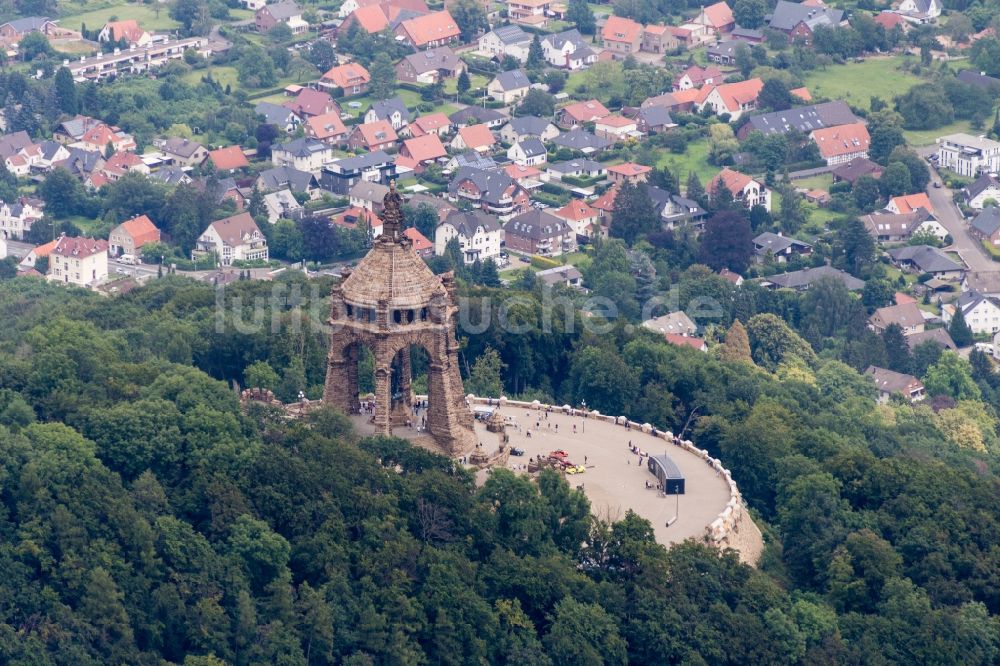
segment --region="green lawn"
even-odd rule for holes
[[[828,191],[832,184],[832,174],[821,174],[808,178],[800,179],[792,181],[793,186],[809,190],[818,189]]]
[[[118,20],[133,19],[137,20],[142,28],[152,31],[162,31],[175,29],[180,25],[169,17],[167,5],[155,5],[151,6],[132,4],[119,4],[89,11],[61,16],[60,24],[69,29],[79,30],[81,23],[86,24],[88,30],[98,29],[114,17]],[[71,3],[64,3],[64,7],[70,4]]]
[[[870,97],[876,96],[891,104],[892,98],[905,92],[923,80],[918,77],[898,69],[904,58],[896,56],[883,58],[868,58],[863,62],[829,66],[825,69],[815,70],[809,73],[804,79],[804,83],[814,97],[824,97],[834,100],[843,100],[856,106],[868,109],[870,105]]]
[[[936,139],[941,136],[957,133],[968,133],[974,135],[979,133],[971,128],[969,120],[957,120],[950,124],[930,130],[904,130],[904,135],[908,144],[912,146],[925,146],[934,144]]]
[[[476,74],[470,74],[470,90],[475,90],[484,88],[489,84],[490,78],[484,75]],[[445,93],[453,95],[457,93],[457,78],[447,78],[444,84],[444,89]]]
[[[709,144],[707,138],[703,138],[688,145],[685,153],[680,155],[664,150],[657,162],[657,166],[661,168],[665,166],[678,178],[682,185],[686,183],[689,172],[694,171],[698,176],[703,186],[706,186],[710,179],[714,177],[721,169],[708,163]]]
[[[238,73],[235,67],[229,66],[211,66],[203,69],[192,70],[184,75],[183,80],[187,83],[193,86],[198,85],[204,75],[210,74],[223,88],[228,84],[234,89],[239,88]]]

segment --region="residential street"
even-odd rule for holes
[[[986,253],[979,242],[969,234],[968,226],[952,198],[953,190],[943,187],[938,188],[934,187],[934,182],[940,182],[940,177],[932,166],[931,171],[932,178],[927,189],[928,195],[938,219],[952,237],[953,243],[948,249],[956,252],[968,266],[969,270],[978,272],[1000,270],[1000,264],[996,263]]]

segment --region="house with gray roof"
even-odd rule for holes
[[[982,210],[973,220],[970,226],[970,230],[972,235],[989,244],[995,247],[1000,247],[1000,207],[994,206],[990,206]]]
[[[543,164],[547,161],[547,151],[541,140],[536,137],[527,137],[515,143],[507,152],[507,157],[520,166],[537,166]]]
[[[492,129],[500,126],[510,117],[494,109],[485,108],[478,106],[469,106],[453,113],[448,116],[450,121],[457,127],[461,127],[478,124],[485,124]]]
[[[486,171],[469,167],[461,167],[454,175],[448,187],[449,195],[454,198],[464,198],[474,203],[484,210],[506,219],[530,209],[530,201],[526,190],[512,178],[502,171]]]
[[[148,179],[159,182],[166,185],[175,186],[192,183],[192,179],[187,174],[180,166],[163,166],[149,174]]]
[[[530,80],[524,70],[516,69],[499,73],[487,86],[487,92],[492,98],[505,104],[511,104],[527,95],[531,85]]]
[[[544,36],[540,41],[545,59],[552,66],[570,70],[577,70],[597,62],[597,54],[578,30],[574,28],[558,33]]]
[[[989,76],[982,72],[967,69],[959,71],[956,76],[959,80],[965,83],[994,92],[1000,92],[1000,78]]]
[[[929,273],[938,279],[949,280],[960,280],[964,274],[965,267],[953,260],[938,248],[925,245],[917,245],[898,248],[888,251],[895,264],[901,268],[915,271],[921,273]]]
[[[786,134],[794,130],[807,135],[817,129],[861,122],[844,101],[834,101],[750,116],[748,120],[737,132],[737,137],[742,141],[753,131],[759,131],[766,135],[773,134]]]
[[[399,96],[388,99],[374,102],[367,111],[364,118],[364,123],[371,123],[379,121],[385,121],[390,123],[394,130],[398,131],[409,123],[409,112],[404,102]]]
[[[448,78],[455,78],[466,70],[466,66],[450,46],[440,46],[404,56],[396,66],[397,80],[402,81],[416,83],[434,84]]]
[[[866,370],[864,374],[872,378],[878,392],[878,403],[883,404],[888,402],[892,395],[900,395],[909,402],[916,402],[925,399],[925,387],[916,377],[871,365]]]
[[[811,268],[768,276],[762,280],[761,284],[766,287],[775,288],[787,288],[802,291],[806,290],[814,283],[822,279],[829,278],[840,280],[850,291],[858,291],[864,288],[865,282],[829,265]]]
[[[605,165],[599,162],[588,159],[582,158],[562,162],[549,164],[547,170],[550,176],[558,180],[565,176],[570,176],[578,178],[599,178],[607,175],[607,169]]]
[[[495,160],[487,154],[482,154],[473,150],[467,150],[452,157],[446,166],[449,170],[454,171],[466,167],[487,171],[493,171],[498,170],[498,166]]]
[[[520,116],[509,120],[500,131],[501,139],[509,143],[514,143],[528,137],[536,137],[544,141],[550,141],[559,135],[560,131],[551,120],[533,116]]]
[[[518,252],[548,256],[557,256],[575,251],[577,245],[575,229],[568,222],[545,211],[534,208],[509,220],[504,226],[505,241],[508,248]]]
[[[513,24],[498,27],[478,38],[478,49],[480,53],[500,61],[507,56],[513,57],[522,63],[526,62],[531,43],[533,38],[519,26]]]
[[[813,31],[820,26],[831,28],[839,26],[844,20],[844,10],[797,3],[786,0],[779,0],[772,12],[765,16],[765,22],[769,28],[783,32],[789,36],[790,40],[807,44],[811,44]]]
[[[640,108],[636,114],[637,130],[644,134],[653,134],[666,131],[677,126],[672,118],[668,108],[663,106],[651,106],[644,108]]]
[[[753,239],[755,259],[761,264],[770,260],[783,263],[796,256],[807,256],[811,254],[813,249],[811,245],[780,233],[766,232],[760,234]]]
[[[395,163],[392,157],[383,151],[372,152],[338,160],[325,166],[318,176],[320,188],[336,195],[345,196],[355,184],[363,180],[371,182],[387,183],[395,177]]]
[[[257,187],[263,191],[269,191],[287,189],[294,193],[298,192],[311,193],[318,187],[317,179],[312,173],[296,169],[291,166],[284,165],[271,168],[260,172],[255,183]]]
[[[499,262],[504,236],[502,226],[498,218],[482,210],[472,211],[455,211],[448,214],[444,221],[435,228],[435,254],[440,256],[445,254],[448,242],[457,238],[466,265],[489,259]]]
[[[988,202],[995,206],[1000,204],[1000,180],[994,174],[982,174],[972,183],[964,189],[966,203],[970,208],[978,210],[983,210]]]
[[[594,134],[579,127],[577,127],[565,133],[564,133],[553,139],[552,143],[558,146],[563,147],[586,154],[591,154],[604,150],[613,145],[612,141],[599,137]]]
[[[276,126],[280,130],[287,132],[293,132],[301,123],[301,119],[292,111],[287,107],[269,102],[260,102],[255,106],[254,110],[257,115],[263,117],[263,123]]]
[[[273,146],[271,150],[272,162],[277,166],[290,166],[300,171],[317,172],[324,166],[334,161],[335,150],[327,144],[312,137],[302,137],[286,143]]]
[[[744,43],[728,39],[727,41],[722,41],[710,46],[706,50],[706,58],[711,62],[726,65],[735,64],[738,47]]]

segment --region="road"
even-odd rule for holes
[[[971,271],[979,272],[1000,270],[1000,264],[996,263],[986,253],[980,242],[971,236],[968,225],[953,200],[953,190],[943,187],[934,187],[934,183],[941,183],[940,177],[932,166],[931,171],[931,182],[928,187],[927,192],[937,218],[951,236],[953,241],[952,245],[944,249],[956,252],[966,264]]]

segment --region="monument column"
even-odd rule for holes
[[[381,364],[376,368],[375,377],[375,391],[374,422],[376,434],[390,436],[392,431],[390,418],[391,398],[391,368]]]

